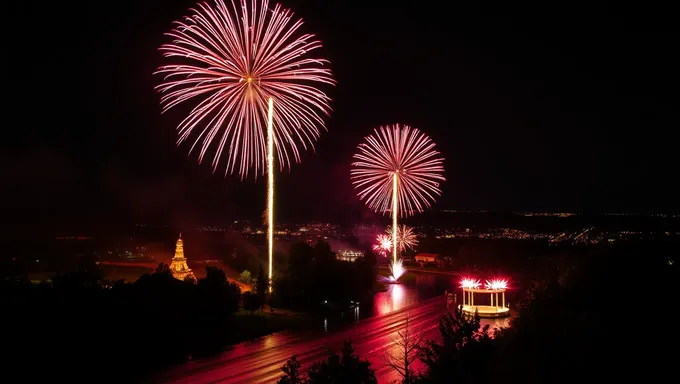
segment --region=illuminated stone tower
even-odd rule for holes
[[[180,233],[179,237],[176,243],[176,248],[174,256],[170,265],[170,269],[173,275],[176,279],[183,280],[188,276],[195,277],[191,269],[188,267],[186,259],[184,256],[183,245],[183,241]]]

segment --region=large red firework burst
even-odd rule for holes
[[[396,192],[399,216],[406,217],[422,211],[434,201],[435,197],[441,194],[439,182],[445,180],[444,175],[443,159],[435,147],[435,143],[427,136],[418,130],[405,125],[397,124],[374,129],[374,134],[365,138],[365,142],[360,144],[354,157],[356,161],[352,164],[351,177],[353,185],[358,191],[358,195],[372,210],[385,214],[392,211],[392,200],[395,177],[397,185]]]
[[[292,12],[278,4],[270,9],[268,0],[236,0],[226,3],[222,0],[215,0],[213,5],[201,3],[168,34],[173,40],[160,48],[164,56],[172,60],[171,64],[162,66],[155,72],[164,76],[163,82],[156,88],[162,95],[163,112],[183,103],[193,102],[193,108],[178,127],[178,143],[192,139],[191,150],[200,147],[199,162],[210,152],[214,171],[223,160],[226,164],[225,173],[237,172],[245,179],[252,167],[256,176],[266,171],[266,135],[268,99],[273,98],[274,144],[281,169],[300,159],[299,145],[305,149],[312,147],[324,124],[323,116],[330,113],[329,98],[318,86],[335,83],[326,60],[308,57],[309,52],[322,46],[312,35],[299,33],[303,20],[294,18]]]

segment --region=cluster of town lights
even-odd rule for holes
[[[508,279],[495,278],[497,279],[486,280],[484,285],[485,289],[490,290],[498,291],[503,290],[507,290],[508,286]],[[460,280],[460,284],[461,288],[466,289],[479,289],[482,285],[479,279],[466,277]]]

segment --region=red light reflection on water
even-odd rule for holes
[[[381,315],[389,314],[415,302],[415,301],[411,294],[410,296],[404,286],[400,284],[389,284],[387,287],[387,291],[377,293],[374,297],[374,312]]]

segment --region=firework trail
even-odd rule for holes
[[[405,217],[424,210],[441,193],[439,182],[445,180],[444,176],[443,159],[430,138],[419,131],[408,126],[397,125],[376,128],[373,135],[366,137],[365,142],[359,145],[358,151],[354,156],[355,161],[352,165],[351,178],[358,195],[372,210],[384,214],[393,211],[393,193],[396,194],[397,210],[400,216]]]
[[[430,207],[430,201],[434,201],[436,195],[440,195],[439,181],[444,181],[443,172],[443,160],[431,139],[417,130],[405,125],[396,124],[374,130],[374,135],[366,137],[365,142],[360,144],[354,157],[356,161],[352,165],[351,178],[359,197],[373,210],[384,214],[391,211],[392,221],[393,263],[397,263],[398,253],[398,216],[406,217],[423,210],[423,206]]]
[[[310,34],[298,32],[303,23],[301,19],[295,19],[292,12],[278,4],[270,9],[268,0],[234,1],[226,3],[222,0],[214,0],[214,7],[203,2],[191,11],[191,15],[175,23],[175,28],[167,34],[172,40],[159,49],[171,63],[160,67],[156,73],[164,76],[163,81],[156,89],[162,94],[161,103],[164,112],[181,104],[192,103],[192,108],[187,117],[178,125],[178,145],[187,140],[192,141],[190,152],[199,147],[199,163],[207,156],[212,157],[213,171],[224,161],[225,174],[237,172],[244,180],[252,168],[255,177],[267,171],[267,121],[269,98],[273,99],[273,140],[281,170],[300,160],[300,148],[312,148],[321,128],[325,129],[323,117],[330,113],[329,99],[319,86],[335,84],[327,60],[307,57],[309,52],[321,47],[321,43]]]
[[[156,89],[161,93],[163,113],[179,105],[191,102],[193,107],[185,119],[178,126],[178,145],[186,140],[193,140],[190,151],[199,146],[199,164],[207,154],[212,157],[213,172],[223,160],[226,174],[238,172],[244,180],[252,167],[255,177],[267,173],[267,202],[269,277],[273,277],[274,188],[274,151],[276,151],[281,169],[291,166],[291,156],[299,163],[300,156],[299,146],[313,148],[313,144],[320,134],[319,126],[325,128],[322,117],[330,113],[329,98],[318,87],[324,84],[335,85],[330,69],[324,67],[326,60],[307,57],[309,52],[322,46],[312,35],[298,33],[303,20],[293,18],[293,13],[278,4],[270,9],[268,0],[255,0],[226,3],[222,0],[214,0],[214,7],[202,2],[170,32],[171,42],[161,46],[160,50],[172,63],[159,68],[156,73],[164,76],[163,81]]]

